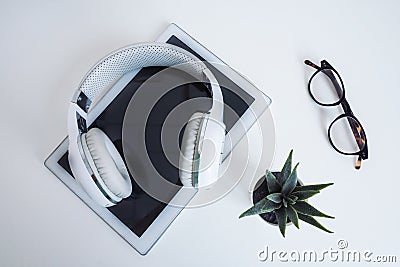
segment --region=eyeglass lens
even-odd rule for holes
[[[316,101],[322,104],[328,104],[326,105],[337,103],[343,96],[343,90],[338,82],[340,81],[338,76],[334,71],[324,69],[318,72],[312,79],[310,85],[310,92]],[[335,86],[336,83],[336,88]]]
[[[358,121],[353,118],[354,117],[346,116],[335,121],[330,128],[330,138],[333,146],[335,146],[337,150],[341,151],[342,153],[349,154],[357,153],[364,149],[365,145],[365,135],[362,130],[362,128]]]

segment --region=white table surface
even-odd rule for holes
[[[0,112],[2,116],[1,138],[0,199],[2,204],[0,224],[0,266],[255,266],[272,264],[258,261],[257,252],[266,246],[275,250],[323,250],[336,247],[339,239],[347,240],[350,249],[372,251],[376,255],[396,255],[399,263],[398,203],[400,182],[398,171],[400,96],[399,83],[400,63],[400,1],[259,1],[152,1],[23,1],[8,0],[0,2],[0,74]],[[69,99],[86,71],[102,56],[115,49],[131,43],[153,40],[171,22],[175,22],[234,68],[248,77],[274,100],[270,110],[276,127],[276,148],[272,168],[279,169],[291,148],[295,149],[294,160],[302,162],[298,173],[305,183],[336,182],[333,186],[309,201],[320,209],[336,216],[336,220],[320,219],[322,223],[336,232],[330,235],[302,222],[300,230],[288,226],[286,238],[282,238],[277,228],[266,224],[256,216],[239,220],[238,215],[251,205],[246,185],[242,183],[223,199],[203,208],[184,210],[147,256],[141,256],[112,230],[44,167],[43,161],[66,134],[66,117]],[[325,58],[335,66],[345,81],[348,99],[353,110],[362,122],[368,134],[370,159],[364,162],[361,171],[354,170],[354,158],[339,155],[328,144],[325,127],[339,114],[339,109],[319,108],[308,95],[306,84],[313,70],[302,63],[307,58],[317,62]],[[268,164],[265,160],[257,169],[255,177],[259,177]]]

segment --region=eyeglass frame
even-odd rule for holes
[[[328,138],[331,145],[338,153],[345,155],[358,155],[358,159],[356,163],[356,169],[360,169],[361,165],[361,159],[364,160],[368,159],[368,152],[367,137],[364,129],[362,125],[359,120],[355,117],[345,96],[345,88],[344,83],[339,73],[325,60],[321,60],[321,67],[313,63],[309,60],[305,60],[304,63],[318,70],[310,77],[308,84],[308,91],[312,99],[318,104],[327,107],[336,106],[340,104],[345,112],[334,119],[328,129]],[[354,120],[358,125],[362,129],[359,129],[353,122],[348,119],[348,121],[357,144],[360,150],[356,152],[344,152],[338,149],[334,144],[331,137],[331,130],[334,123],[341,119],[346,117]],[[340,98],[339,100],[333,103],[323,103],[318,101],[312,93],[311,88],[311,83],[314,77],[322,71],[330,79],[333,84],[337,94]],[[339,79],[340,85],[337,80],[331,71],[333,71]],[[365,141],[360,144],[360,139]],[[358,133],[359,137],[356,136]],[[342,95],[340,96],[340,91]]]

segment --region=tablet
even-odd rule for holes
[[[133,194],[113,207],[104,208],[94,203],[74,179],[68,163],[68,138],[65,138],[45,162],[46,166],[91,209],[134,248],[144,256],[161,236],[183,208],[183,206],[170,205],[152,198],[137,185],[132,177]],[[219,83],[227,86],[221,86],[225,103],[231,112],[226,112],[224,118],[227,129],[227,143],[224,152],[224,159],[228,156],[232,149],[246,132],[269,105],[271,100],[259,91],[255,86],[238,73],[229,68],[219,59],[176,25],[172,23],[159,37],[156,41],[174,44],[188,50],[203,60],[212,63],[212,70]],[[94,103],[88,118],[88,125],[101,128],[110,138],[122,156],[122,126],[124,113],[132,96],[140,85],[161,68],[151,67],[132,71],[126,74],[113,84],[107,92]],[[150,147],[149,152],[149,157],[154,159],[158,166],[158,170],[171,182],[180,185],[179,176],[179,170],[162,159],[162,149],[156,146],[158,137],[157,130],[162,122],[161,114],[155,112],[151,119],[152,134],[146,137],[146,146]],[[168,108],[178,103],[194,97],[207,97],[208,91],[198,85],[190,85],[179,86],[168,94],[157,104],[160,109],[168,112]],[[196,190],[178,190],[171,193],[170,203],[188,203],[196,193]],[[234,110],[235,116],[229,116]],[[191,94],[186,93],[190,89]]]

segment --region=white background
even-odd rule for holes
[[[0,2],[0,112],[2,120],[0,144],[0,200],[2,204],[0,219],[0,266],[254,266],[270,264],[257,260],[257,252],[267,246],[274,250],[313,249],[320,251],[336,247],[337,240],[346,239],[350,249],[371,250],[377,255],[395,255],[399,252],[398,207],[400,181],[398,171],[400,96],[399,82],[400,60],[400,1],[224,1],[77,1],[4,1]],[[131,43],[153,40],[171,22],[175,22],[230,65],[250,78],[256,85],[274,100],[271,108],[276,128],[276,152],[272,169],[279,169],[291,148],[295,148],[294,161],[300,161],[299,173],[304,183],[335,182],[333,186],[309,201],[323,211],[336,216],[336,220],[320,219],[322,223],[336,232],[330,235],[302,222],[300,231],[291,225],[287,230],[287,238],[282,238],[277,228],[267,224],[255,216],[239,220],[238,215],[251,205],[246,186],[240,185],[225,198],[205,208],[184,210],[146,257],[141,256],[114,232],[43,166],[43,161],[66,134],[66,118],[68,102],[82,77],[97,60],[112,50]],[[305,86],[313,71],[302,63],[307,58],[317,62],[326,58],[343,77],[352,109],[362,122],[368,134],[370,159],[364,162],[361,171],[354,170],[355,158],[338,155],[328,144],[325,127],[341,112],[338,108],[319,108],[309,97]],[[265,163],[255,176],[260,178]]]

